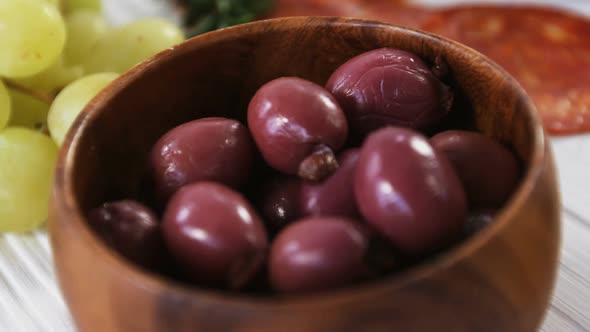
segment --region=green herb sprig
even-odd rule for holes
[[[179,2],[187,6],[188,10],[186,14],[184,23],[188,30],[188,34],[192,36],[218,29],[239,24],[250,22],[267,13],[271,10],[274,4],[274,0],[179,0]]]

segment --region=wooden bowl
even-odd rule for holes
[[[300,17],[263,21],[221,30],[194,38],[162,53],[129,71],[95,98],[76,121],[66,140],[58,161],[50,217],[50,232],[58,278],[67,302],[80,331],[238,331],[242,332],[413,331],[516,332],[536,331],[543,319],[555,280],[560,234],[559,201],[551,152],[533,105],[516,81],[493,62],[470,48],[434,35],[381,23],[353,19]],[[415,52],[432,64],[438,56],[447,63],[458,98],[449,125],[474,127],[512,147],[525,165],[523,180],[495,222],[477,235],[446,252],[402,273],[362,285],[341,290],[295,298],[255,297],[189,287],[136,267],[105,246],[87,226],[85,212],[107,200],[137,196],[148,150],[161,135],[176,125],[196,118],[215,115],[244,119],[248,100],[262,84],[280,76],[300,76],[322,84],[338,66],[359,53],[381,47],[395,47]]]

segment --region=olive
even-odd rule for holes
[[[322,291],[341,287],[352,284],[367,277],[370,272],[364,261],[369,248],[369,239],[366,233],[358,221],[344,219],[332,217],[313,217],[295,222],[282,231],[272,244],[269,262],[269,278],[272,286],[277,292],[292,293],[303,293],[313,291]]]
[[[309,181],[318,181],[330,175],[338,166],[334,153],[343,146],[347,138],[348,126],[343,112],[332,95],[322,87],[312,82],[297,77],[285,77],[273,80],[262,86],[253,97],[248,108],[248,124],[255,142],[267,163],[277,170],[289,175],[297,175]]]
[[[437,78],[422,59],[416,55],[403,50],[388,48],[382,48],[360,54],[339,67],[331,76],[326,85],[327,90],[332,93],[346,114],[351,130],[355,136],[363,137],[375,130],[388,125],[400,126],[420,130],[427,130],[437,125],[449,112],[453,101],[453,94],[450,89]]]
[[[475,234],[479,232],[489,225],[493,223],[497,212],[496,210],[488,209],[481,209],[469,212],[466,223],[465,222],[464,232],[466,236],[470,236]]]
[[[105,203],[89,212],[89,224],[104,241],[123,256],[136,263],[146,268],[152,269],[156,269],[160,267],[164,264],[165,248],[162,238],[159,221],[155,213],[139,202],[132,200],[123,200]]]
[[[456,130],[450,130],[438,134],[431,138],[432,145],[450,160],[463,185],[470,205],[475,208],[498,208],[505,202],[516,187],[519,179],[520,168],[519,163],[514,154],[500,143],[480,133]]]
[[[357,207],[354,191],[354,177],[359,155],[359,149],[350,149],[341,153],[338,158],[339,166],[335,173],[320,183],[311,183],[307,182],[302,185],[300,202],[302,215],[307,216],[336,216],[354,218],[359,218],[360,214]]]
[[[466,214],[466,201],[462,186],[450,163],[443,154],[434,149],[424,136],[410,129],[394,127],[387,127],[372,133],[362,146],[355,176],[355,194],[359,208],[366,221],[376,229],[394,245],[406,254],[419,255],[435,250],[453,240],[460,235]]]
[[[154,185],[160,199],[165,201],[182,186],[196,181],[216,181],[235,188],[246,182],[250,172],[256,152],[254,143],[246,127],[235,120],[223,118],[203,118],[186,123],[174,128],[159,139],[151,150],[150,163]]]
[[[241,194],[221,184],[210,182],[198,182],[183,187],[174,194],[165,210],[162,227],[165,241],[172,255],[177,261],[180,267],[195,281],[206,285],[238,289],[243,287],[254,278],[264,262],[268,244],[266,231],[259,216]]]
[[[301,212],[300,201],[302,181],[297,177],[282,175],[272,177],[263,185],[261,201],[259,205],[265,222],[271,230],[276,231],[281,229],[295,220],[301,217]]]

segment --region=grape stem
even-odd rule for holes
[[[9,88],[20,92],[28,95],[46,104],[51,105],[55,98],[54,94],[34,90],[13,81],[4,78],[5,85]]]

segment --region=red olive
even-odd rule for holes
[[[433,148],[425,137],[418,133],[408,129],[393,127],[387,127],[372,133],[362,147],[355,176],[355,195],[361,212],[365,219],[402,251],[408,254],[421,254],[434,250],[452,240],[460,234],[466,215],[465,195],[460,182],[451,165],[444,155]]]
[[[223,286],[235,289],[243,287],[253,279],[263,264],[268,244],[267,235],[261,220],[247,201],[238,193],[222,185],[211,182],[200,182],[182,187],[171,199],[165,211],[162,227],[167,246],[180,265],[195,281],[210,285]]]
[[[282,175],[278,175],[270,178],[263,186],[259,207],[265,222],[274,232],[281,229],[290,223],[301,217],[300,199],[301,193],[302,180],[296,177]]]
[[[420,57],[409,52],[397,49],[383,48],[364,53],[353,58],[338,68],[329,79],[326,86],[340,104],[348,119],[351,130],[357,136],[363,137],[376,129],[389,125],[399,126],[422,130],[430,129],[443,119],[450,110],[453,99],[453,95],[449,88],[436,77]]]
[[[338,160],[340,166],[335,173],[323,181],[318,183],[305,183],[302,185],[300,202],[302,215],[307,216],[336,216],[354,218],[359,218],[360,214],[357,207],[354,191],[354,177],[359,155],[359,149],[349,149],[340,154]]]
[[[468,236],[474,235],[489,225],[493,223],[497,212],[496,210],[488,209],[480,209],[482,210],[471,211],[468,216],[465,224],[464,231],[465,235]]]
[[[280,292],[297,293],[327,290],[349,285],[366,277],[370,272],[364,262],[369,246],[369,240],[367,234],[359,223],[355,221],[330,217],[316,217],[295,222],[281,232],[272,245],[269,264],[269,275],[271,283],[274,289]]]
[[[248,110],[248,125],[259,149],[268,164],[277,170],[287,174],[298,175],[307,180],[318,181],[330,175],[338,166],[334,152],[342,147],[347,138],[348,128],[345,116],[333,96],[322,87],[312,82],[294,77],[286,77],[273,80],[260,88],[250,102]]]
[[[254,144],[247,129],[236,120],[221,118],[203,118],[183,124],[171,130],[161,138],[157,142],[152,149],[150,162],[157,195],[164,201],[182,186],[196,181],[217,181],[234,188],[244,183],[248,177],[251,169],[256,151]]]
[[[464,187],[469,202],[472,207],[499,208],[507,199],[517,186],[520,170],[519,163],[514,154],[498,142],[480,133],[456,130],[441,132],[430,139],[433,146],[444,154],[451,162]]]
[[[144,267],[151,269],[155,269],[163,266],[165,258],[165,247],[162,239],[159,221],[157,217],[149,208],[138,202],[131,200],[118,201],[105,203],[89,212],[89,224],[107,244],[128,259]]]

